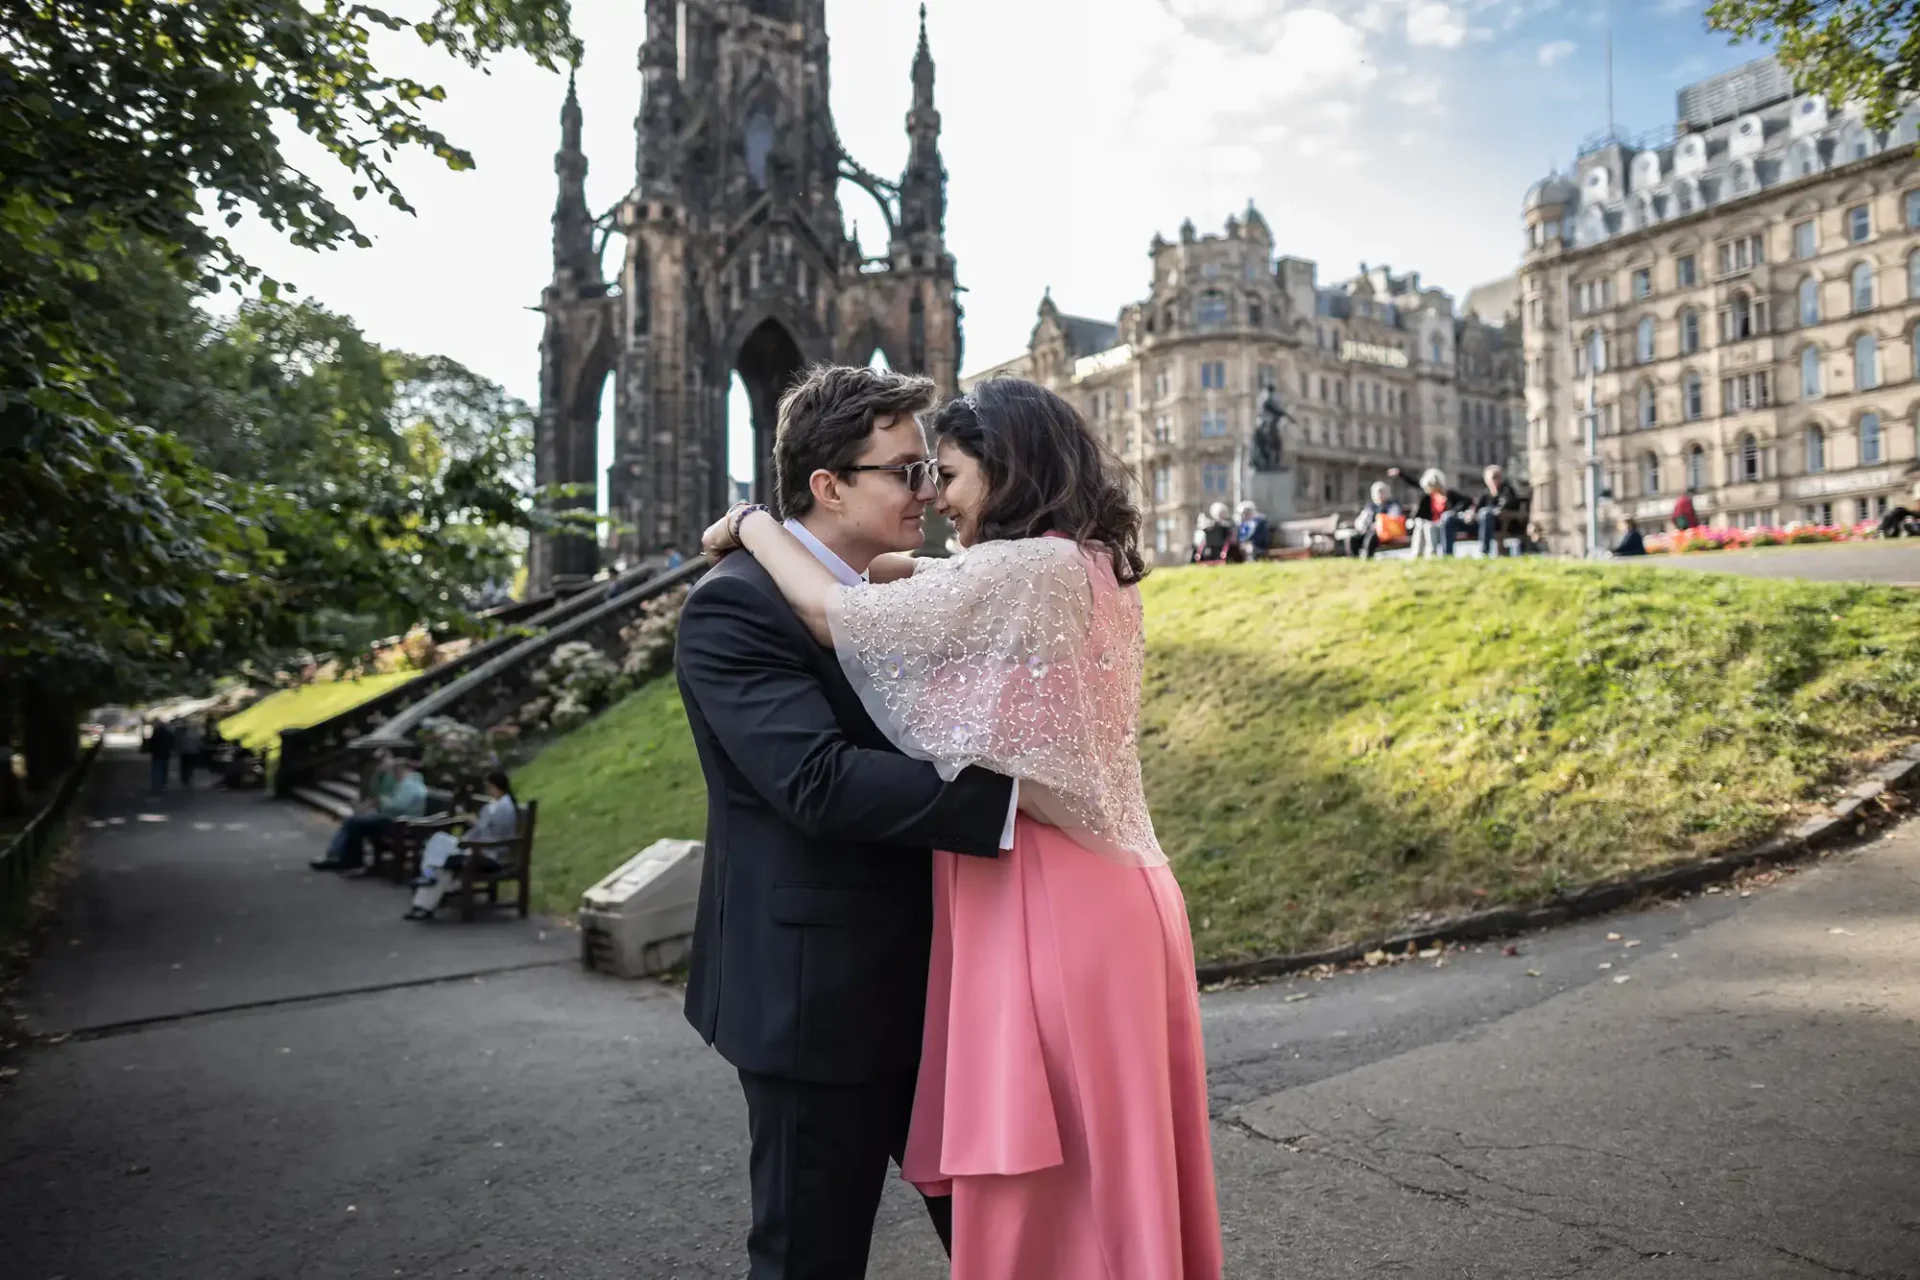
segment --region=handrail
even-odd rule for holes
[[[649,580],[655,571],[650,565],[631,569],[604,583],[594,583],[583,591],[555,600],[548,609],[515,624],[513,629],[470,648],[462,657],[438,665],[374,697],[312,725],[280,732],[280,759],[274,775],[274,794],[284,798],[313,780],[314,775],[351,748],[353,742],[395,715],[522,642],[528,629],[552,627],[601,603],[609,586],[623,589]]]
[[[709,566],[698,558],[609,599],[603,595],[595,606],[547,629],[543,634],[522,640],[509,651],[494,657],[409,707],[348,745],[357,752],[405,747],[427,719],[480,704],[480,695],[513,671],[530,671],[534,663],[562,644],[608,629],[611,623],[625,621],[638,607],[679,587],[695,582]],[[488,702],[511,701],[494,692]]]
[[[101,750],[103,739],[96,739],[69,770],[52,798],[0,851],[0,903],[10,904],[31,883],[32,873],[45,852],[53,831],[58,827],[91,765]]]

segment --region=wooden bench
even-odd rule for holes
[[[486,854],[489,862],[470,856],[457,856],[449,860],[445,872],[458,871],[459,881],[447,889],[441,905],[457,902],[464,922],[474,921],[480,906],[512,906],[523,919],[530,911],[531,860],[537,816],[538,800],[519,805],[515,835],[508,840],[479,842],[460,840],[461,849]],[[515,899],[503,904],[500,897],[501,885],[509,883],[517,885]]]
[[[405,885],[420,873],[422,852],[426,841],[434,832],[458,830],[472,821],[463,811],[471,807],[471,796],[445,791],[429,790],[427,798],[428,815],[420,818],[400,819],[382,835],[368,842],[369,854],[368,873]]]

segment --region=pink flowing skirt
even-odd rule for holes
[[[994,860],[935,854],[935,926],[925,1038],[903,1176],[929,1194],[953,1194],[953,1280],[1218,1280],[1222,1259],[1206,1100],[1204,1059],[1190,932],[1182,895],[1168,867],[1123,868],[1021,814],[1013,849]]]

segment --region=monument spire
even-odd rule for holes
[[[913,103],[906,120],[911,152],[901,186],[901,233],[908,238],[918,237],[943,238],[947,172],[939,148],[941,117],[934,104],[935,68],[926,26],[926,5],[921,5],[919,40],[912,71]]]
[[[562,143],[554,159],[559,191],[552,220],[554,280],[556,285],[597,283],[601,281],[599,264],[593,248],[593,219],[587,204],[584,185],[588,164],[582,145],[583,117],[578,99],[575,75],[570,71],[567,94],[561,112]]]

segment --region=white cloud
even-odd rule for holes
[[[1442,0],[1417,0],[1408,10],[1406,28],[1407,38],[1412,44],[1452,49],[1459,46],[1467,36],[1467,25],[1461,14]]]
[[[1443,94],[1442,80],[1432,76],[1416,76],[1399,81],[1392,90],[1391,97],[1398,105],[1418,109],[1436,108],[1441,102]]]
[[[1578,47],[1573,41],[1562,39],[1541,45],[1537,52],[1537,60],[1541,66],[1550,67],[1570,57]]]

